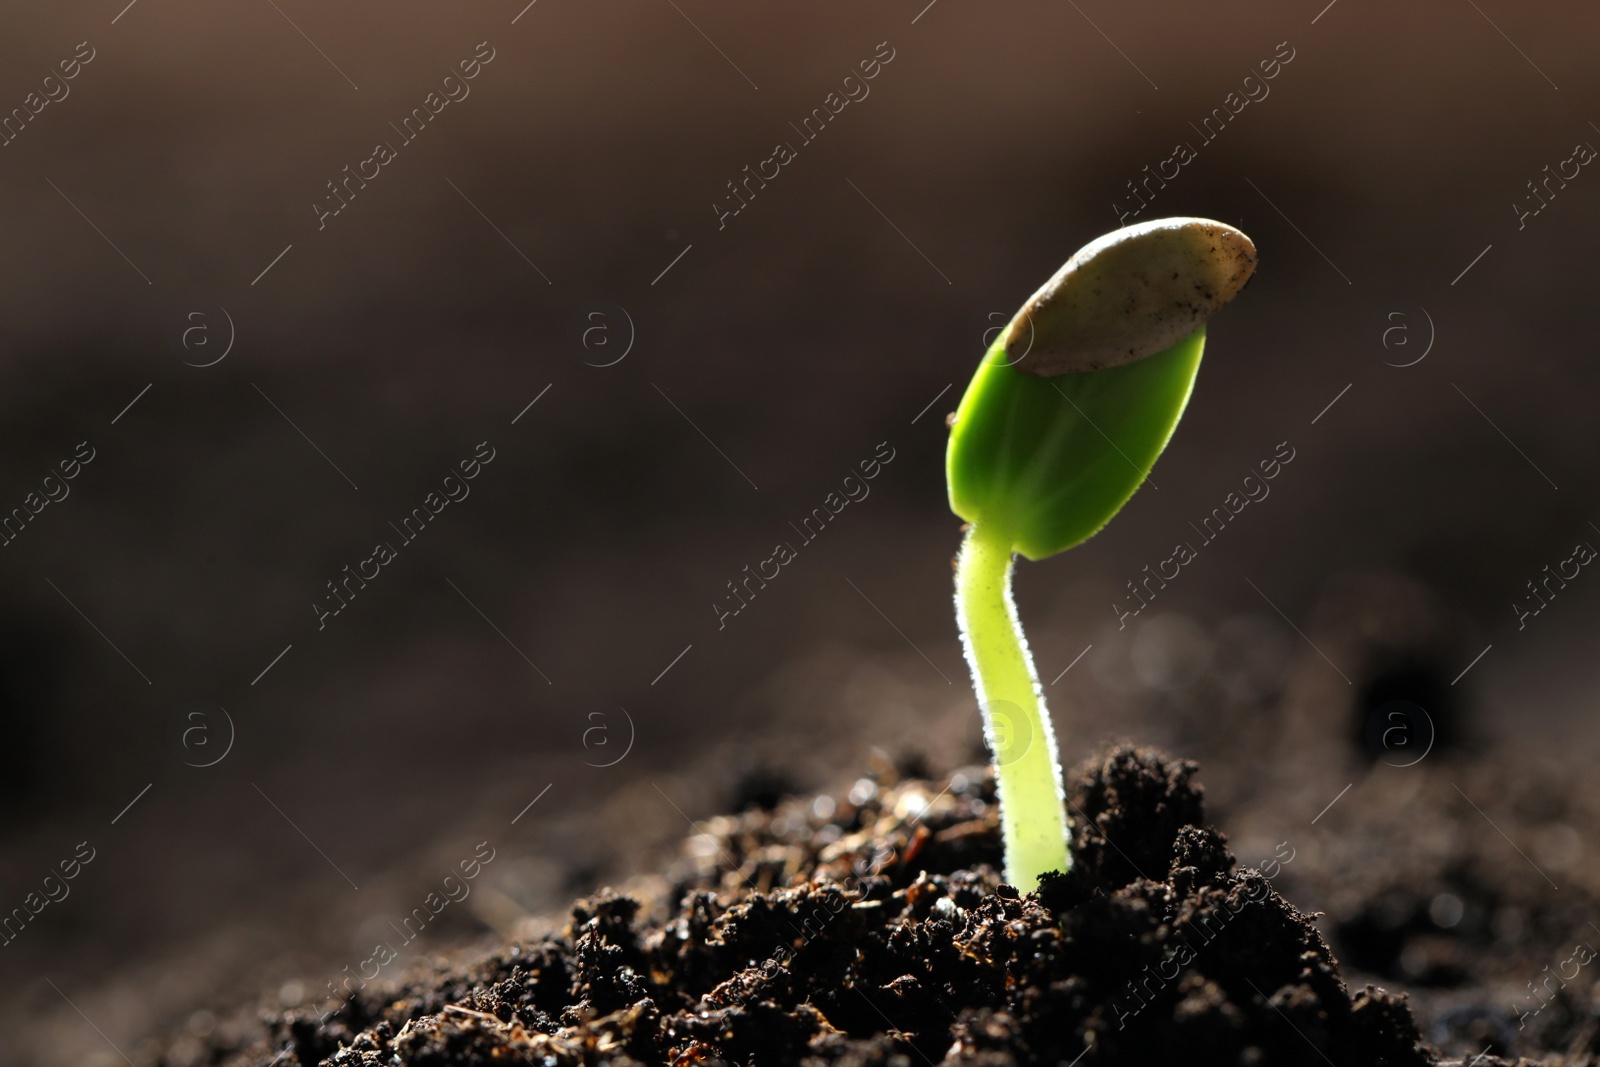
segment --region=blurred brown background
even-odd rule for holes
[[[97,858],[0,953],[0,1059],[144,1065],[152,1032],[213,1026],[217,1000],[311,1001],[481,840],[498,850],[471,907],[448,911],[418,951],[500,931],[643,865],[696,818],[780,789],[848,786],[881,751],[947,768],[972,756],[978,730],[948,600],[957,524],[943,503],[943,426],[992,328],[1081,244],[1115,226],[1127,185],[1187,141],[1199,152],[1141,216],[1204,214],[1242,227],[1262,250],[1258,279],[1218,321],[1190,412],[1147,487],[1107,533],[1057,561],[1021,567],[1018,593],[1045,681],[1095,646],[1050,692],[1069,760],[1108,730],[1199,756],[1225,830],[1228,800],[1305,764],[1359,767],[1375,667],[1358,653],[1365,587],[1410,590],[1429,603],[1408,694],[1463,736],[1589,751],[1596,596],[1582,579],[1520,632],[1510,603],[1594,529],[1592,259],[1600,180],[1582,169],[1520,226],[1515,207],[1582,142],[1599,144],[1594,6],[1439,0],[1415,3],[714,3],[703,0],[476,0],[453,4],[118,1],[12,11],[0,43],[0,108],[20,107],[84,41],[94,57],[0,152],[1,510],[18,506],[84,440],[96,458],[0,552],[0,908],[12,909],[85,839]],[[1297,458],[1142,617],[1119,631],[1111,603],[1284,440]],[[896,459],[793,564],[720,632],[712,604],[883,441]],[[495,460],[322,631],[310,605],[485,440]],[[1277,746],[1289,678],[1346,688],[1350,714],[1329,742]],[[1294,59],[1208,144],[1191,129],[1286,43]],[[494,57],[410,144],[392,129],[474,51]],[[874,54],[893,57],[810,144],[792,129]],[[398,153],[322,230],[313,206],[382,140]],[[783,140],[799,155],[720,228],[714,205]]]

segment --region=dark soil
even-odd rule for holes
[[[1421,1065],[1437,1062],[1422,1042],[1404,997],[1373,987],[1349,990],[1320,932],[1255,869],[1238,869],[1222,835],[1207,826],[1194,766],[1146,749],[1118,746],[1077,772],[1068,786],[1074,813],[1073,869],[1025,895],[1002,883],[993,786],[986,773],[956,774],[947,783],[908,779],[853,791],[854,800],[794,799],[711,821],[690,844],[691,861],[633,897],[606,892],[576,904],[564,934],[507,948],[474,965],[355,993],[323,1010],[271,1014],[248,1047],[212,1049],[211,1063],[263,1065],[628,1064],[964,1064]]]

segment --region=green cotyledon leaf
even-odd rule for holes
[[[951,509],[964,520],[1003,532],[1020,554],[1037,561],[1083,542],[1106,524],[1142,484],[1173,433],[1192,392],[1204,345],[1204,321],[1241,290],[1255,266],[1255,247],[1236,229],[1208,219],[1160,219],[1115,231],[1083,248],[1025,304],[983,359],[954,416],[946,461]]]
[[[1018,553],[1037,561],[1083,542],[1106,524],[1136,491],[1168,442],[1187,404],[1199,367],[1204,341],[1204,327],[1149,358],[1109,369],[1041,378],[1023,374],[1008,363],[1000,341],[987,355],[957,409],[946,456],[951,509],[964,520],[1004,529]]]

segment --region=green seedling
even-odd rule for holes
[[[1242,232],[1211,219],[1173,218],[1126,227],[1098,239],[1077,252],[1018,312],[984,356],[953,417],[946,459],[951,509],[968,524],[957,564],[955,607],[997,774],[1007,882],[1027,892],[1046,871],[1067,871],[1070,861],[1062,773],[1051,723],[1011,594],[1014,554],[1038,561],[1079,544],[1101,529],[1134,494],[1165,447],[1187,404],[1200,365],[1206,320],[1244,287],[1255,267],[1255,247]]]

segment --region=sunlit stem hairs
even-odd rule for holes
[[[951,508],[967,525],[956,574],[956,612],[997,775],[1007,883],[1030,892],[1044,872],[1068,870],[1070,860],[1062,772],[1050,718],[1011,594],[1014,554],[1039,561],[1087,540],[1110,520],[1140,486],[1167,443],[1187,404],[1201,360],[1205,321],[1239,292],[1255,269],[1255,247],[1243,233],[1222,223],[1192,217],[1148,221],[1107,234],[1081,249],[1023,306],[983,358],[953,417],[946,462]]]

